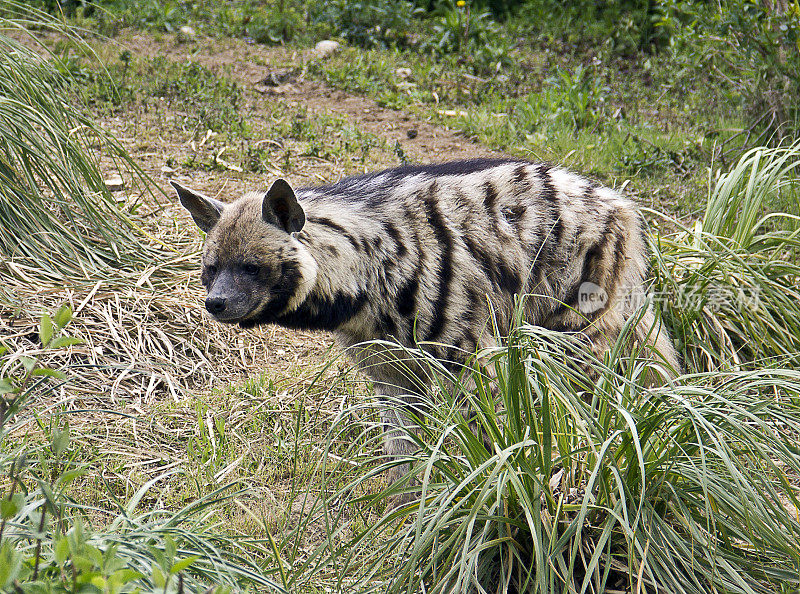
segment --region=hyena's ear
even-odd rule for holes
[[[211,230],[218,221],[225,206],[223,203],[212,198],[207,197],[182,186],[174,181],[170,181],[171,185],[175,188],[179,197],[181,203],[190,213],[195,222],[201,230],[207,233]]]
[[[278,179],[273,184],[264,197],[262,208],[262,217],[267,223],[276,224],[288,233],[300,231],[305,223],[305,214],[288,182],[283,179]]]

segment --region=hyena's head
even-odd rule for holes
[[[305,214],[289,184],[279,178],[266,193],[251,192],[231,204],[226,204],[183,187],[173,182],[181,203],[191,214],[198,227],[207,234],[203,252],[201,280],[208,292],[204,306],[217,321],[237,324],[246,328],[275,321],[281,315],[294,310],[304,301],[316,281],[317,265],[312,256],[293,234],[300,231],[305,223]]]

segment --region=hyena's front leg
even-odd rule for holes
[[[413,418],[414,414],[420,415],[424,413],[420,407],[420,397],[413,395],[410,391],[395,385],[384,383],[375,383],[375,393],[381,404],[380,415],[384,431],[384,453],[388,459],[396,459],[404,457],[414,452],[417,448],[412,435],[417,429],[417,425]],[[387,473],[387,481],[390,485],[407,474],[410,468],[408,463],[394,465]]]

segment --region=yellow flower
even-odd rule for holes
[[[466,4],[465,0],[457,0],[456,5],[458,7],[464,7]]]

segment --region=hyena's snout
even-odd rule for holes
[[[241,284],[234,274],[227,270],[222,270],[208,287],[208,293],[204,303],[206,310],[219,322],[237,322],[249,314],[254,306],[250,293],[245,286],[241,288]]]
[[[252,308],[250,303],[243,295],[237,294],[220,294],[212,292],[207,297],[204,304],[206,309],[217,321],[234,323],[239,321],[249,313]]]
[[[205,307],[210,314],[217,316],[224,314],[227,306],[228,299],[225,297],[216,297],[208,296],[205,301]]]

